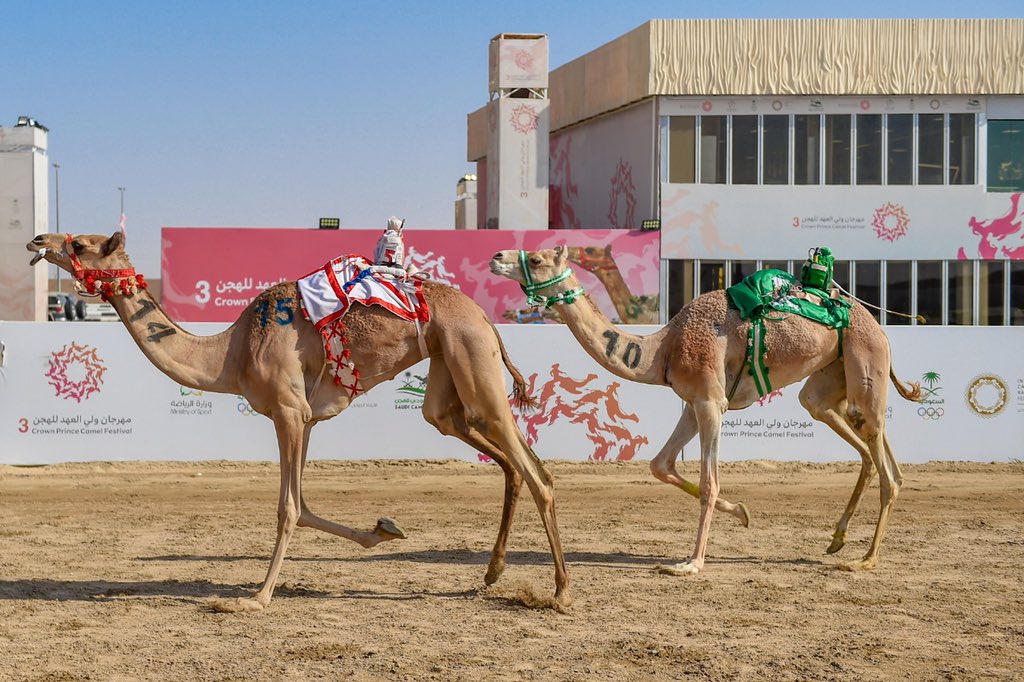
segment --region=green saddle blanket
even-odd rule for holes
[[[749,374],[753,377],[760,396],[763,397],[772,391],[767,364],[765,360],[767,352],[764,341],[764,320],[777,321],[786,318],[769,316],[774,312],[796,314],[837,330],[839,337],[839,354],[842,355],[842,329],[849,326],[849,302],[840,298],[832,298],[830,292],[802,285],[790,274],[782,270],[767,269],[756,272],[726,290],[729,306],[738,310],[742,319],[753,322],[748,337],[746,364],[750,366]]]

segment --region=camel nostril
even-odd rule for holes
[[[44,243],[44,238],[42,235],[38,235],[33,238],[32,243],[35,244],[40,244],[40,245]]]
[[[498,252],[493,256],[493,260],[500,261],[504,260],[503,259],[503,252]]]

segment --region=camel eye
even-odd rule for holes
[[[539,265],[542,263],[542,259],[540,257],[534,256],[529,259],[531,264],[535,266]]]
[[[75,253],[80,255],[84,250],[84,245],[77,241],[72,241],[72,247]]]

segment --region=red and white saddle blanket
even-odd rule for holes
[[[304,316],[312,322],[324,339],[326,356],[336,385],[342,385],[350,391],[353,398],[363,390],[359,385],[360,373],[351,361],[343,319],[354,301],[366,306],[377,305],[406,320],[416,323],[421,353],[426,358],[426,349],[420,326],[429,320],[429,310],[422,291],[422,278],[407,275],[403,269],[374,265],[361,256],[351,254],[334,259],[321,268],[297,280]]]

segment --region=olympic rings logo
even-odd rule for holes
[[[239,400],[237,407],[239,413],[245,416],[253,416],[257,414],[255,410],[251,406],[247,400],[242,396],[238,396]]]
[[[920,407],[917,411],[918,415],[924,419],[936,420],[940,418],[944,415],[944,409],[940,407],[939,408],[927,407]]]

